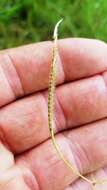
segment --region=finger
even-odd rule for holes
[[[70,81],[90,76],[103,72],[107,69],[107,65],[106,65],[104,60],[106,55],[106,45],[105,43],[98,40],[93,40],[80,38],[73,38],[75,39],[70,39],[60,40],[59,49],[60,56],[64,71],[66,80]]]
[[[85,181],[80,179],[79,179],[76,181],[68,187],[64,189],[67,190],[79,190],[77,189],[82,190],[95,190],[93,189],[98,190],[105,190],[107,189],[107,185],[106,181],[105,183],[100,183],[95,185],[95,189],[94,186],[92,189],[92,185],[91,185]],[[100,180],[100,181],[104,179],[107,179],[107,172],[106,174],[105,169],[101,168],[103,169],[100,169],[97,171],[91,174],[87,175],[88,180],[89,179],[92,179],[92,175],[96,180]]]
[[[68,131],[58,135],[56,135],[57,142],[66,159],[76,167],[81,173],[85,175],[102,167],[107,164],[107,134],[106,136],[107,130],[107,120],[105,120],[88,125],[82,128],[78,128],[74,130]],[[23,154],[18,159],[16,162],[19,166],[23,165],[26,167],[30,168],[33,173],[38,181],[38,183],[40,187],[40,189],[58,190],[62,190],[72,183],[77,179],[77,177],[64,163],[60,158],[56,152],[50,139],[48,141],[31,150],[27,153]]]
[[[28,94],[47,88],[48,84],[49,76],[50,65],[52,57],[52,42],[41,42],[43,43],[39,43],[32,45],[30,45],[13,49],[2,51],[0,55],[0,64],[1,68],[0,77],[1,84],[0,95],[0,104],[1,106],[14,100],[19,97],[21,97],[27,94]],[[60,73],[58,80],[58,83],[61,83],[63,80],[63,74],[62,67],[60,63],[60,59],[58,59],[58,65],[59,65],[58,69],[58,73]]]
[[[104,81],[103,76],[99,75],[86,79],[82,79],[78,81],[67,84],[61,86],[56,89],[55,103],[54,124],[54,130],[56,133],[63,130],[74,127],[79,126],[107,117],[107,90],[106,85]],[[46,93],[48,92],[42,92],[25,98],[11,104],[5,107],[0,110],[0,138],[5,142],[6,142],[13,152],[18,153],[26,150],[40,143],[49,138],[48,119]]]
[[[1,182],[0,186],[0,190],[10,190],[8,189],[15,190],[23,190],[21,189],[26,190],[31,190],[31,188],[27,185],[26,181],[23,181],[25,180],[21,177],[23,176],[21,176],[14,171],[14,172],[10,170],[10,174],[8,171],[8,177],[6,176],[8,178],[6,178],[4,182],[3,179],[0,178],[0,184]],[[6,174],[7,176],[7,173]]]
[[[1,142],[0,145],[0,190],[10,190],[8,189],[15,190],[30,190],[36,188],[34,189],[38,190],[38,185],[33,176],[31,172],[27,169],[23,168],[23,170],[19,168],[15,165],[15,162],[13,154],[9,151],[7,147],[5,147]]]
[[[9,50],[2,51],[0,54],[0,81],[1,85],[0,86],[0,107],[14,100],[19,97],[44,89],[48,87],[49,73],[52,56],[52,42],[43,42],[39,43]],[[104,72],[107,68],[107,61],[106,63],[107,56],[106,51],[107,53],[107,45],[103,42],[95,40],[77,39],[67,39],[59,41],[59,55],[57,63],[58,66],[57,71],[57,84],[60,84],[66,81],[72,80],[94,75],[94,74]]]
[[[24,181],[25,180],[19,179],[21,178],[17,178],[15,179],[13,180],[15,181],[12,181],[5,185],[4,184],[2,188],[1,186],[2,189],[0,190],[10,190],[8,189],[15,190],[23,190],[21,189],[26,190],[32,190],[28,187],[27,186]]]

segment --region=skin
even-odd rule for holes
[[[69,190],[91,190],[92,186],[86,182],[78,178],[62,161],[57,154],[52,144],[48,128],[47,97],[47,92],[49,77],[50,65],[53,45],[52,42],[42,42],[39,43],[12,49],[5,50],[0,52],[0,136],[0,190]],[[55,111],[53,125],[54,123],[54,130],[56,134],[56,138],[61,150],[67,159],[77,167],[80,172],[91,179],[93,177],[99,179],[106,178],[107,174],[107,105],[107,45],[103,42],[95,40],[83,39],[77,39],[67,39],[59,40],[58,45],[59,53],[57,67],[57,85],[55,95]],[[107,190],[107,182],[102,185],[95,186],[97,190]]]

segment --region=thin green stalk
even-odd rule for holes
[[[107,179],[99,180],[93,179],[95,180],[91,180],[80,174],[74,165],[73,165],[66,159],[61,151],[59,146],[56,141],[53,128],[52,123],[53,123],[53,119],[54,103],[54,96],[56,80],[56,67],[57,61],[58,49],[57,45],[58,33],[58,28],[63,19],[61,19],[56,25],[54,31],[53,39],[54,37],[53,46],[53,53],[51,67],[49,83],[48,98],[48,124],[51,137],[53,145],[57,152],[59,156],[63,161],[72,171],[73,172],[79,177],[89,183],[93,186],[94,189],[96,184],[100,184],[106,182],[107,182]]]

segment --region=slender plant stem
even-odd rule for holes
[[[93,186],[93,189],[95,189],[96,184],[101,184],[107,182],[107,179],[97,180],[95,179],[91,180],[87,178],[78,172],[78,171],[75,166],[70,163],[65,157],[61,151],[59,145],[58,145],[56,140],[55,138],[53,126],[53,119],[54,103],[54,97],[56,81],[56,69],[57,71],[56,67],[57,63],[58,47],[57,45],[58,35],[58,28],[60,24],[63,20],[62,18],[56,25],[54,30],[54,34],[53,37],[54,38],[53,45],[53,50],[52,61],[50,71],[49,85],[48,94],[48,125],[52,141],[53,145],[57,152],[59,156],[63,161],[72,171],[73,172],[79,177],[89,183]]]

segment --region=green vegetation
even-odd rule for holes
[[[82,37],[95,38],[103,40],[107,42],[107,0],[0,0],[0,49],[7,48],[29,43],[46,40],[51,40],[52,36],[53,29],[56,23],[60,18],[64,17],[64,21],[60,29],[60,37],[64,38],[65,37]]]

